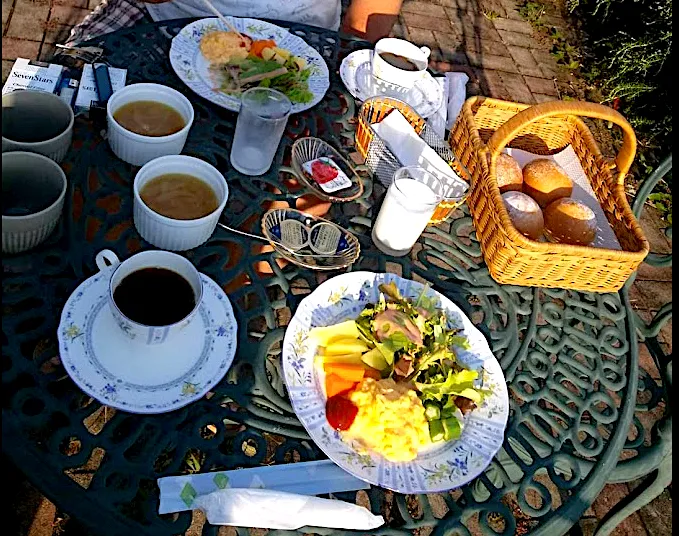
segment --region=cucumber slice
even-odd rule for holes
[[[367,365],[377,370],[381,371],[385,370],[388,366],[388,364],[380,350],[375,348],[361,355],[362,361]]]
[[[441,412],[439,407],[436,403],[432,402],[426,402],[424,405],[426,419],[431,422],[432,421],[439,420],[441,417]]]
[[[442,421],[438,420],[434,420],[429,422],[429,431],[432,442],[438,442],[444,440],[445,433],[443,426]]]
[[[448,441],[456,439],[460,437],[462,429],[458,419],[454,417],[449,417],[451,418],[443,419],[442,423],[444,434],[444,440]]]

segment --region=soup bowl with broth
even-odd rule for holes
[[[154,159],[143,166],[136,175],[133,187],[133,218],[135,226],[143,239],[161,249],[173,251],[182,251],[194,248],[207,241],[214,231],[228,199],[228,186],[224,177],[216,168],[200,159],[183,155],[171,155]]]
[[[122,160],[133,165],[142,166],[154,159],[163,156],[181,154],[194,119],[194,110],[189,100],[179,92],[164,85],[149,83],[140,83],[127,86],[115,92],[108,101],[107,108],[108,142],[115,155]]]

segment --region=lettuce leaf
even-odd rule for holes
[[[458,372],[449,371],[445,381],[426,383],[416,382],[417,389],[425,396],[429,399],[434,399],[441,402],[445,395],[454,395],[466,397],[478,404],[482,401],[482,394],[478,392],[474,389],[473,382],[478,378],[478,372],[474,370],[467,370],[465,369]]]
[[[395,354],[406,347],[409,343],[409,341],[403,333],[398,332],[392,334],[381,342],[376,342],[375,344],[382,354],[389,365],[393,365],[395,361]]]

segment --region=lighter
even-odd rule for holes
[[[90,118],[94,121],[104,124],[106,116],[106,104],[113,92],[107,65],[102,63],[93,64],[93,70],[96,90],[98,97],[98,101],[92,101],[90,107]]]

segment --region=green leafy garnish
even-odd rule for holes
[[[413,386],[425,408],[432,441],[446,441],[458,438],[462,431],[462,416],[481,402],[490,392],[475,386],[479,379],[479,372],[464,367],[457,361],[456,350],[471,348],[468,339],[458,328],[450,327],[445,311],[441,309],[437,298],[428,296],[429,286],[425,286],[416,300],[406,299],[394,282],[379,285],[380,295],[376,303],[367,304],[355,320],[359,335],[370,349],[363,356],[364,363],[381,372],[382,378],[391,377],[398,382],[408,382]]]
[[[287,73],[257,81],[245,85],[271,88],[282,92],[289,98],[292,103],[306,103],[313,100],[313,93],[309,91],[308,80],[312,72],[311,66],[300,70],[295,61],[295,57],[291,55],[283,65],[273,61],[251,56],[241,60],[235,60],[223,65],[214,65],[209,68],[217,75],[219,82],[219,90],[225,93],[235,93],[243,90],[248,87],[241,87],[234,78],[245,80],[254,76],[271,73],[285,66]]]
[[[424,383],[416,382],[416,386],[419,391],[428,398],[432,398],[441,401],[444,395],[456,395],[468,398],[476,403],[480,403],[482,399],[481,395],[473,388],[473,382],[478,378],[478,372],[474,370],[468,370],[464,369],[456,373],[449,369],[447,378],[443,381],[435,383]]]

